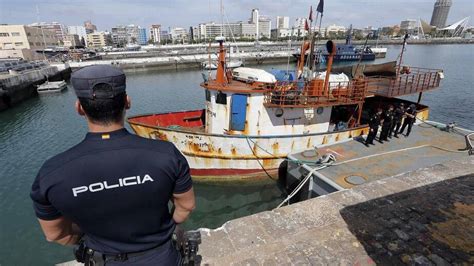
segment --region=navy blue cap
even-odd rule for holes
[[[71,78],[71,82],[74,88],[77,97],[93,99],[98,98],[112,98],[126,91],[126,79],[125,75],[121,69],[107,65],[92,65],[80,69],[72,73]],[[93,89],[96,85],[101,83],[108,84],[112,89],[104,93],[96,94]]]

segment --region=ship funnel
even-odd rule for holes
[[[326,44],[326,48],[329,54],[328,59],[327,67],[326,71],[326,75],[324,85],[324,91],[325,93],[329,93],[329,87],[328,89],[329,84],[329,80],[332,66],[333,60],[333,58],[336,53],[336,44],[331,40],[329,40]]]
[[[326,44],[326,48],[329,54],[331,54],[335,53],[336,49],[336,44],[331,40],[329,40]]]
[[[219,50],[217,70],[216,77],[216,82],[222,85],[226,84],[226,65],[225,58],[226,52],[223,44],[225,40],[224,36],[219,36],[215,38],[216,40],[219,44]]]

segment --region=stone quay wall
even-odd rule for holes
[[[37,85],[43,84],[46,80],[53,81],[67,80],[70,78],[71,70],[70,68],[65,68],[59,69],[55,66],[50,66],[41,69],[22,72],[23,73],[4,75],[0,76],[0,111],[4,110],[17,104],[31,97],[37,96]]]
[[[199,253],[202,257],[202,265],[399,265],[403,264],[418,265],[473,265],[474,259],[474,156],[461,160],[448,162],[412,172],[364,184],[357,187],[302,202],[271,211],[267,211],[227,222],[221,227],[215,230],[201,229],[202,238]]]

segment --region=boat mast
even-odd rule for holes
[[[38,22],[38,26],[40,27],[42,34],[42,38],[44,47],[43,50],[42,55],[43,53],[44,60],[48,60],[47,59],[45,55],[46,44],[45,39],[44,30],[42,26],[40,24],[40,15],[38,5],[36,5],[37,17]]]
[[[221,21],[220,34],[223,38],[224,37],[223,32],[224,25],[223,14],[223,1],[221,0],[220,3],[220,9]]]
[[[218,63],[216,77],[216,82],[222,85],[224,85],[226,84],[225,69],[225,58],[226,52],[223,44],[224,42],[224,38],[222,37],[218,38],[216,38],[219,43],[219,50]]]
[[[402,62],[403,56],[405,49],[407,41],[407,40],[409,36],[408,34],[405,34],[402,48],[400,55],[397,71],[396,75],[398,76],[400,74],[400,70]]]
[[[291,52],[292,46],[291,47],[292,43],[292,40],[294,32],[294,27],[293,25],[290,37],[288,41],[288,51],[287,66],[286,75],[290,75],[288,74],[289,72],[289,68]]]

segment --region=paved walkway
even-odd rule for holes
[[[263,212],[228,222],[217,230],[203,230],[200,251],[203,265],[325,265],[329,264],[366,265],[406,264],[423,265],[474,264],[474,157],[471,157],[443,163],[409,173],[372,182],[347,190],[310,200],[272,211]]]

